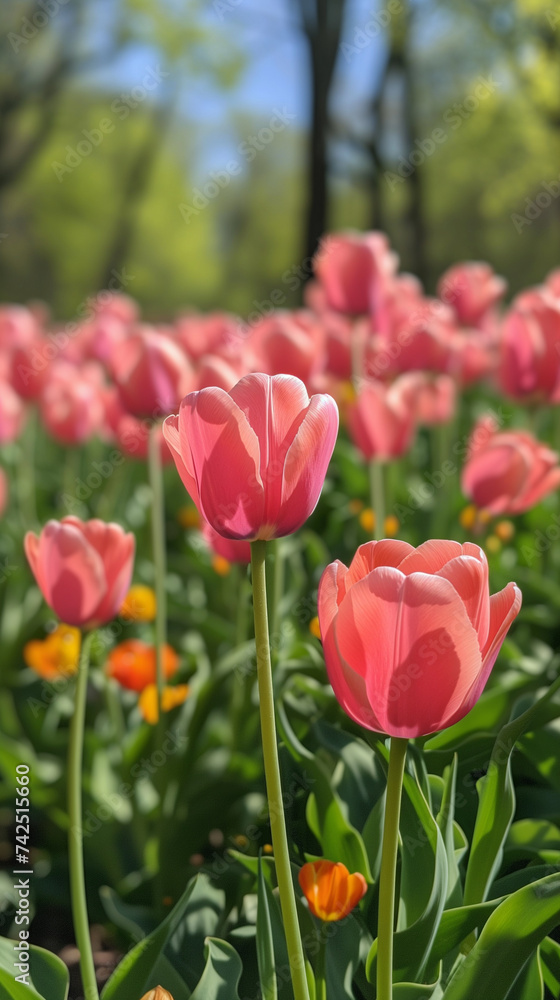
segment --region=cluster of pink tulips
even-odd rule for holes
[[[29,407],[36,406],[47,433],[63,446],[81,445],[96,436],[136,458],[145,458],[172,461],[198,513],[207,545],[230,562],[251,563],[263,751],[274,855],[295,999],[309,1000],[282,802],[268,629],[265,566],[267,542],[298,532],[317,507],[339,431],[339,420],[370,472],[377,538],[360,546],[348,567],[337,559],[324,569],[318,589],[318,616],[328,679],[342,708],[358,726],[391,737],[388,800],[380,878],[377,999],[391,1000],[392,938],[400,794],[407,740],[432,734],[461,720],[479,700],[506,635],[521,606],[521,593],[513,582],[491,597],[486,554],[475,543],[430,539],[417,547],[396,538],[383,539],[384,491],[382,467],[410,451],[418,428],[451,424],[463,394],[479,382],[526,407],[534,426],[540,404],[560,405],[560,271],[504,308],[505,283],[484,263],[457,264],[441,277],[436,298],[427,297],[414,277],[398,273],[398,260],[382,234],[328,236],[320,249],[304,309],[267,315],[249,328],[227,314],[181,316],[173,324],[155,327],[140,323],[136,304],[121,294],[98,298],[87,318],[73,328],[50,328],[41,312],[10,306],[0,310],[0,443],[14,441],[22,432]],[[27,534],[24,547],[39,589],[61,621],[89,633],[117,615],[131,584],[136,539],[116,524],[71,516]],[[487,516],[522,514],[560,486],[558,455],[525,429],[511,429],[486,416],[474,423],[461,476],[463,494]],[[333,921],[360,903],[368,888],[364,877],[347,871],[335,858],[308,866],[299,880],[314,915]],[[84,929],[88,917],[82,908],[81,945],[83,982],[96,989]],[[160,658],[165,638],[164,592],[156,587],[160,617],[157,644]],[[154,560],[160,585],[163,572],[157,521],[154,517]],[[83,657],[78,717],[85,704],[86,651]],[[158,659],[158,697],[162,696],[163,669]],[[155,504],[161,484],[152,479]],[[77,735],[71,752],[80,755]],[[86,905],[78,890],[77,909]]]

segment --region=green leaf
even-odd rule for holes
[[[430,955],[430,965],[442,959],[461,944],[464,939],[474,930],[481,928],[503,899],[501,897],[488,902],[467,906],[456,907],[444,911],[433,943]]]
[[[462,901],[462,889],[455,845],[454,808],[456,797],[456,783],[458,759],[454,754],[452,765],[444,770],[444,789],[440,807],[436,820],[444,842],[447,859],[448,875],[446,906],[458,906]]]
[[[30,998],[44,997],[48,1000],[66,1000],[69,988],[69,972],[67,967],[61,959],[49,951],[34,945],[29,945],[29,988],[25,984],[15,983],[15,977],[20,972],[14,968],[17,953],[14,948],[16,941],[0,937],[0,972],[5,973],[14,983],[14,989],[24,986],[27,992],[21,994],[22,998]],[[0,982],[4,983],[4,977]]]
[[[325,858],[342,862],[350,872],[361,872],[368,881],[372,882],[367,853],[362,838],[356,829],[346,819],[340,798],[333,789],[331,776],[326,765],[306,748],[297,738],[289,722],[284,705],[280,701],[277,706],[278,718],[278,726],[286,746],[296,761],[305,761],[305,767],[314,777],[314,793],[309,796],[307,804],[307,822],[320,843]]]
[[[479,802],[465,882],[464,903],[469,904],[484,901],[487,897],[490,886],[500,867],[504,844],[515,812],[515,794],[511,772],[511,754],[516,742],[528,729],[539,725],[542,715],[551,699],[560,685],[560,676],[542,698],[519,716],[502,728],[495,743],[487,773],[477,784]]]
[[[153,912],[147,906],[132,905],[123,901],[119,895],[111,888],[107,886],[101,886],[99,893],[106,915],[115,925],[123,930],[137,941],[143,938],[148,934],[155,930]]]
[[[544,981],[549,990],[555,997],[560,995],[560,945],[550,937],[546,937],[541,943],[539,950]]]
[[[506,1000],[508,992],[539,944],[560,921],[560,874],[554,874],[519,890],[501,903],[487,921],[476,944],[457,968],[444,993],[444,1000]]]
[[[508,994],[507,1000],[543,1000],[544,996],[544,985],[543,976],[538,948],[532,955],[524,967],[510,990]]]
[[[431,984],[398,983],[393,986],[393,1000],[419,1000],[423,998],[427,1000],[436,996],[441,997],[440,984],[440,975],[437,980]]]
[[[256,940],[260,987],[263,995],[263,1000],[277,1000],[277,989],[275,967],[275,959],[270,910],[268,896],[269,887],[264,877],[260,855],[259,853],[258,866],[257,889],[258,902],[256,928]]]
[[[238,986],[242,971],[242,964],[238,954],[232,946],[226,942],[217,938],[208,937],[205,942],[205,953],[206,965],[201,978],[190,1000],[239,1000]],[[174,995],[174,1000],[178,999]]]

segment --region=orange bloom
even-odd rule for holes
[[[157,684],[150,684],[141,692],[138,704],[142,715],[145,721],[152,725],[156,725],[159,719]],[[189,686],[184,684],[171,687],[164,687],[162,694],[162,708],[164,712],[170,711],[174,708],[184,703],[189,693]]]
[[[46,680],[53,680],[60,676],[69,675],[77,673],[81,643],[81,633],[79,629],[65,624],[61,624],[43,640],[32,640],[25,645],[23,652],[24,662]]]
[[[173,1000],[172,995],[165,989],[160,986],[155,987],[157,988],[151,990],[142,997],[141,1000]]]
[[[109,655],[106,667],[107,674],[117,680],[125,688],[139,692],[143,691],[149,684],[155,684],[157,675],[156,666],[156,653],[155,646],[150,645],[138,639],[131,639],[117,645]],[[179,658],[177,653],[167,644],[164,648],[163,664],[164,676],[168,679],[176,673],[179,665]]]
[[[156,613],[156,596],[153,589],[144,585],[135,585],[130,588],[120,609],[121,616],[132,621],[141,622],[149,622],[154,620]]]
[[[367,892],[367,882],[361,873],[350,874],[344,864],[323,860],[305,863],[299,873],[299,883],[313,915],[324,921],[330,922],[339,920],[348,915]]]

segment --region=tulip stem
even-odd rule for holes
[[[84,996],[89,1000],[98,1000],[98,991],[89,928],[85,882],[83,850],[82,805],[83,744],[89,661],[94,631],[84,636],[77,677],[74,710],[70,725],[68,760],[68,795],[69,837],[68,848],[72,915],[76,940],[80,955],[80,967]]]
[[[374,534],[375,540],[383,539],[384,535],[385,507],[383,466],[381,462],[373,458],[370,463],[370,480],[371,502],[375,517]]]
[[[320,933],[318,939],[318,949],[315,973],[315,1000],[327,1000],[326,971],[326,940],[324,935]]]
[[[156,612],[155,622],[156,654],[156,677],[158,697],[158,717],[160,730],[162,726],[162,697],[165,680],[163,662],[166,639],[166,601],[165,584],[166,570],[165,523],[162,466],[161,459],[159,425],[155,421],[150,428],[149,439],[149,476],[152,495],[152,515],[151,519],[153,556],[155,576]]]
[[[377,969],[377,1000],[392,1000],[393,935],[395,900],[395,878],[398,847],[399,824],[402,787],[408,740],[392,736],[391,740],[386,797],[379,888]]]
[[[276,733],[274,697],[268,624],[265,560],[266,554],[266,541],[258,540],[251,543],[251,558],[257,670],[264,765],[270,824],[281,907],[295,1000],[309,1000],[304,958],[296,906],[284,812]]]

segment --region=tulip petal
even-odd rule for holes
[[[179,427],[180,421],[180,414],[167,417],[162,426],[163,436],[170,450],[178,472],[185,487],[195,504],[199,507],[200,501],[188,443],[183,453],[181,445],[181,439]]]
[[[385,539],[378,541],[372,541],[365,543],[358,548],[349,568],[346,586],[349,587],[376,568],[382,566],[390,566],[398,568],[407,556],[416,551],[413,546],[404,541],[393,539]]]
[[[449,718],[459,710],[480,673],[482,665],[477,635],[468,617],[463,603],[450,581],[421,573],[405,577],[398,569],[380,568],[349,589],[339,608],[334,627],[341,658],[365,679],[369,706],[381,722],[381,731],[400,737],[413,737],[438,731],[446,726]]]
[[[298,529],[314,510],[317,504],[337,438],[339,417],[335,401],[327,393],[313,396],[286,455],[283,472],[280,508],[276,513],[277,521],[282,535],[289,534]]]
[[[255,538],[264,521],[264,493],[260,476],[259,442],[244,413],[229,394],[218,388],[209,388],[187,395],[181,407],[179,422],[181,454],[188,470],[189,463],[185,456],[190,452],[197,489],[201,513],[219,533],[232,538]]]
[[[424,542],[401,562],[398,567],[403,574],[408,575],[414,572],[430,573],[437,573],[449,561],[462,555],[463,551],[461,543],[453,541],[437,539]]]
[[[529,473],[530,465],[523,450],[518,447],[488,445],[487,449],[474,454],[467,462],[463,469],[461,484],[464,493],[475,502],[478,507],[489,511],[494,514],[499,514],[510,510],[512,501],[523,491]]]
[[[90,621],[106,592],[106,583],[103,562],[99,555],[89,543],[81,530],[71,523],[50,521],[44,528],[40,539],[39,558],[43,568],[44,595],[46,600],[63,621],[71,625],[82,626]]]
[[[474,706],[484,688],[499,653],[501,646],[512,623],[519,612],[522,602],[522,593],[515,583],[509,583],[503,590],[490,597],[490,616],[488,640],[482,651],[483,668],[470,700]]]
[[[483,558],[479,558],[464,554],[446,563],[436,575],[450,581],[461,598],[465,606],[469,618],[477,632],[480,648],[484,647],[488,637],[490,613],[488,582],[488,567],[486,557],[478,547],[472,546]]]

